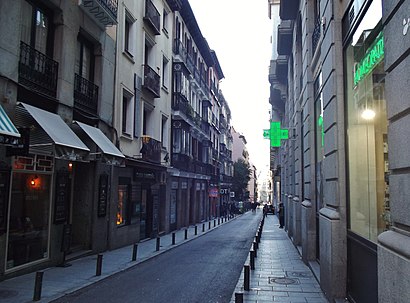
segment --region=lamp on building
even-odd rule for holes
[[[374,110],[367,108],[363,110],[361,114],[361,117],[366,120],[373,120],[376,114]]]

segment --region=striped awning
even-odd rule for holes
[[[1,105],[0,106],[0,135],[12,136],[13,137],[20,138],[21,135],[20,134],[17,129],[12,122],[6,113]]]

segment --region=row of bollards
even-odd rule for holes
[[[262,235],[263,228],[264,222],[264,217],[263,217],[258,227],[258,229],[254,239],[250,253],[249,265],[244,265],[244,291],[249,291],[250,289],[250,270],[255,270],[255,258],[257,258],[257,250],[259,249],[259,245]],[[237,292],[235,294],[235,303],[243,303],[243,293]]]
[[[42,271],[37,271],[35,277],[34,292],[33,297],[33,301],[41,301],[42,284],[44,272]],[[96,264],[96,276],[101,276],[102,272],[103,258],[103,254],[98,254]],[[230,217],[225,216],[213,220],[213,227],[216,227],[216,224],[220,225],[222,223],[229,221]],[[134,243],[132,247],[132,254],[131,261],[137,261],[138,244]],[[156,238],[156,251],[160,251],[160,238],[158,235]],[[172,231],[172,245],[175,245],[176,241],[176,233]],[[184,239],[187,240],[188,238],[188,227],[184,231]],[[195,225],[194,230],[194,234],[198,236],[198,227],[199,226]],[[208,228],[210,231],[212,222],[210,220],[208,223]],[[205,232],[205,223],[202,223],[202,232]],[[234,300],[238,303],[239,301]]]

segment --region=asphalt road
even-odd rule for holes
[[[124,272],[119,273],[88,287],[54,301],[55,303],[70,302],[83,303],[103,302],[174,303],[222,303],[229,302],[248,254],[262,214],[249,212],[210,232],[138,265]]]

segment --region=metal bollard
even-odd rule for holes
[[[175,245],[175,232],[173,232],[172,235],[172,245]]]
[[[252,250],[250,252],[250,268],[251,270],[255,270],[255,252],[256,251]]]
[[[253,243],[254,257],[257,258],[257,242],[254,241]]]
[[[133,246],[132,257],[132,261],[136,261],[137,255],[138,244],[134,244]]]
[[[205,223],[203,223],[202,226],[202,232],[205,232]]]
[[[235,293],[235,303],[243,303],[243,293]]]
[[[211,221],[209,221],[208,224],[208,229],[211,229]]]
[[[195,235],[197,235],[197,226],[195,224]]]
[[[244,289],[245,291],[249,291],[250,289],[250,270],[249,265],[244,265]]]
[[[215,218],[213,223],[215,224],[213,225],[215,228],[216,224],[216,220]]]
[[[100,276],[102,271],[102,262],[103,256],[102,254],[98,254],[97,257],[96,272],[96,276]]]
[[[188,237],[188,229],[185,229],[184,236],[185,241]]]
[[[35,283],[34,288],[33,301],[39,301],[41,298],[42,287],[43,271],[37,271],[35,277]]]
[[[220,218],[218,218],[218,225],[220,225]]]
[[[156,251],[159,251],[160,249],[160,238],[161,237],[157,236],[156,241]]]

